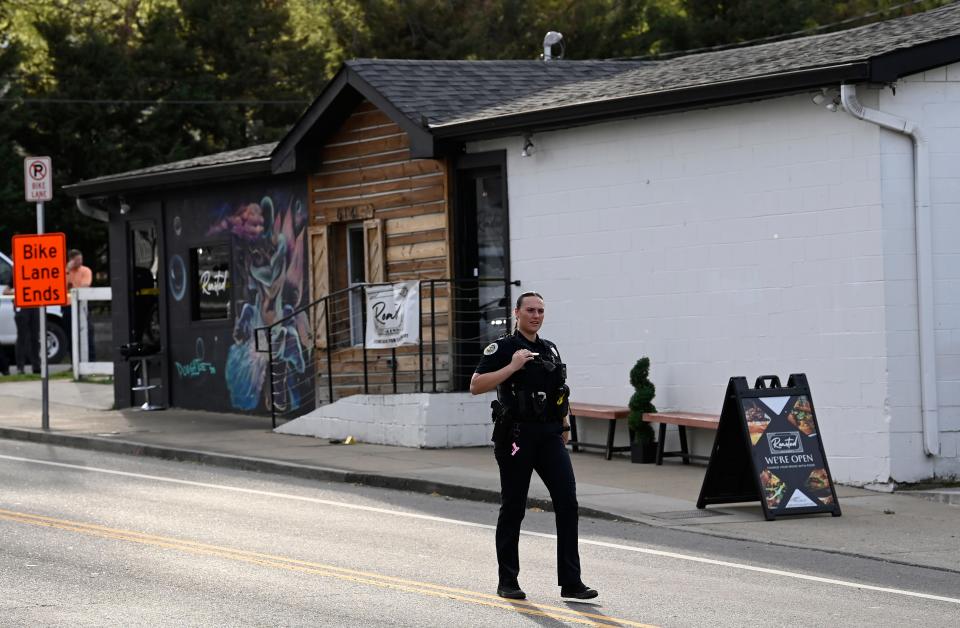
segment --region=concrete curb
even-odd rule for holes
[[[303,479],[349,483],[372,487],[439,495],[459,499],[492,503],[500,503],[500,491],[449,484],[416,478],[395,477],[371,473],[362,473],[338,469],[196,450],[182,449],[100,437],[72,435],[59,432],[0,427],[0,439],[15,440],[112,453],[197,463],[224,468],[281,475]],[[640,522],[623,516],[580,506],[579,511],[581,516],[604,520]],[[552,501],[538,498],[529,498],[527,507],[535,507],[547,511],[553,511]]]

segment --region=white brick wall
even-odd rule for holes
[[[960,432],[960,240],[957,236],[960,232],[960,63],[909,77],[899,83],[895,95],[886,89],[879,95],[880,109],[918,122],[929,143],[931,162],[931,193],[933,233],[934,318],[941,454],[939,459],[927,459],[920,452],[920,400],[917,338],[914,223],[910,166],[893,163],[910,157],[910,145],[906,139],[885,131],[881,137],[881,147],[885,160],[890,157],[890,171],[883,171],[884,247],[886,252],[888,317],[887,344],[891,358],[890,397],[892,455],[895,461],[891,473],[895,480],[909,480],[933,475],[948,476],[960,474],[958,447]]]
[[[544,335],[558,343],[569,365],[574,400],[625,404],[631,393],[626,374],[638,356],[650,355],[659,408],[719,412],[728,376],[805,372],[810,380],[831,468],[837,480],[864,484],[929,475],[934,469],[917,465],[919,416],[910,143],[841,112],[832,114],[802,95],[755,103],[536,134],[536,155],[521,159],[519,137],[472,144],[470,152],[507,149],[512,273],[524,286],[545,293],[548,311]],[[942,426],[957,429],[956,409],[960,399],[960,243],[941,229],[958,233],[958,198],[960,154],[957,108],[923,109],[947,131],[937,138],[935,201],[937,277],[938,334]],[[897,90],[910,109],[927,106],[910,82]],[[889,95],[861,89],[861,99],[870,106],[888,107]],[[945,435],[945,454],[957,448],[955,433]],[[942,93],[960,99],[941,78]]]

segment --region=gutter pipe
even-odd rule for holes
[[[894,115],[865,107],[858,101],[855,85],[843,84],[840,89],[842,103],[845,110],[856,118],[870,122],[884,128],[910,137],[913,143],[914,181],[914,198],[918,307],[919,360],[921,392],[921,417],[923,436],[923,448],[925,456],[940,456],[940,449],[934,328],[935,324],[934,302],[932,227],[930,197],[930,171],[928,143],[918,124]]]
[[[86,216],[102,222],[109,222],[109,216],[106,211],[93,207],[82,197],[76,197],[76,205],[79,212]]]

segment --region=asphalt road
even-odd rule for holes
[[[521,582],[530,599],[512,604],[495,596],[496,570],[493,542],[496,505],[342,484],[328,484],[194,465],[0,440],[0,625],[88,626],[119,625],[232,626],[460,626],[659,625],[663,626],[828,625],[860,626],[955,625],[960,612],[960,571],[918,568],[831,554],[731,540],[628,523],[582,519],[581,554],[585,582],[602,593],[592,604],[561,601],[556,583],[552,513],[529,511],[521,544]]]

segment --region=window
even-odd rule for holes
[[[226,319],[230,317],[231,299],[230,246],[223,244],[218,244],[194,248],[190,252],[192,275],[192,308],[193,320],[209,320]]]
[[[8,287],[12,286],[12,266],[5,260],[0,258],[0,286]]]
[[[366,282],[364,235],[363,224],[353,224],[348,226],[347,233],[348,287],[352,288]],[[363,308],[365,307],[363,289],[350,290],[349,308],[351,335],[351,343],[358,346],[363,344],[365,331],[362,324],[363,318]]]

